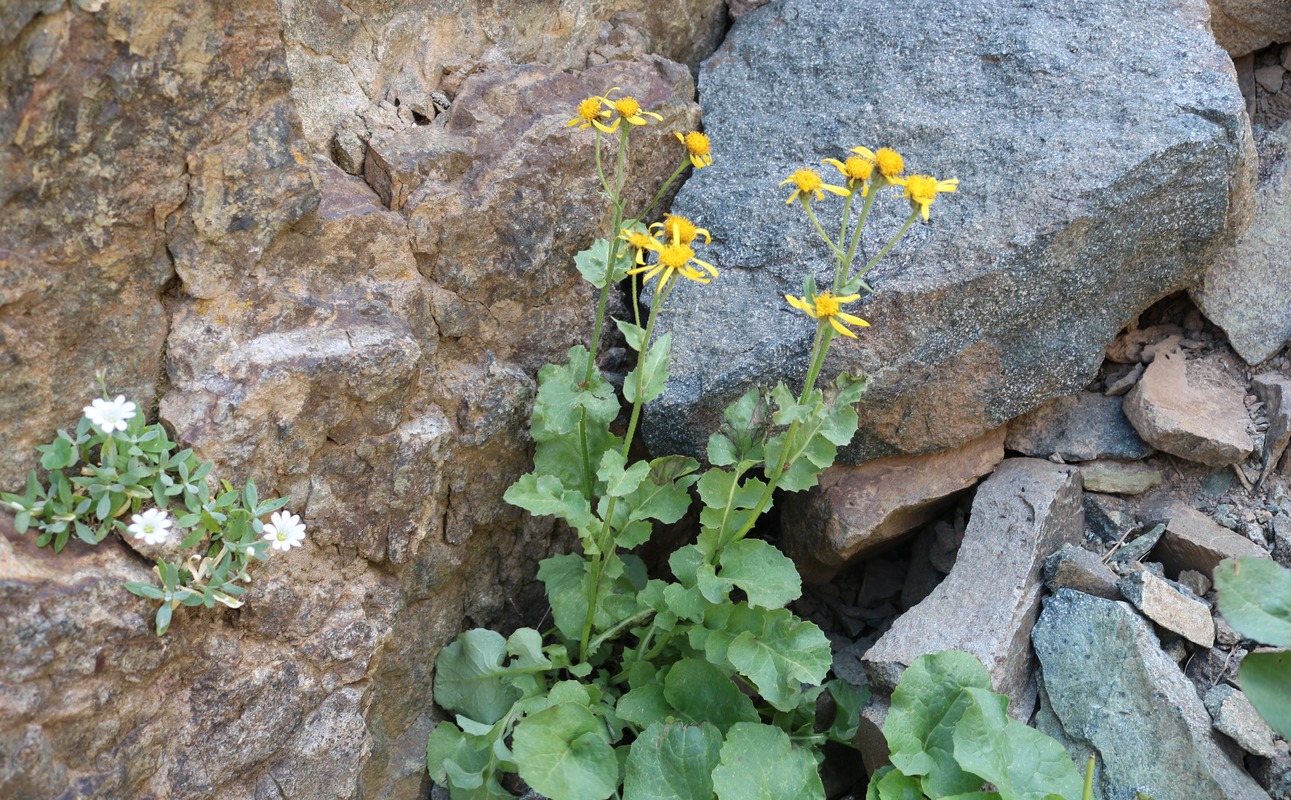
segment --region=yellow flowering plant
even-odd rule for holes
[[[685,217],[671,213],[651,224],[654,208],[686,168],[705,169],[715,165],[708,137],[696,131],[678,135],[679,165],[643,210],[630,216],[623,202],[629,141],[634,132],[661,119],[617,88],[582,102],[570,124],[595,136],[595,173],[610,204],[611,229],[574,259],[577,270],[600,291],[591,341],[568,350],[565,362],[540,369],[531,422],[535,467],[507,490],[505,500],[536,515],[560,518],[577,534],[581,552],[553,555],[538,565],[555,624],[546,632],[523,627],[507,636],[485,629],[468,630],[438,654],[434,682],[435,701],[454,717],[439,723],[426,746],[429,774],[455,798],[510,798],[511,774],[551,800],[671,797],[729,800],[758,796],[824,798],[818,767],[825,742],[850,744],[867,691],[827,677],[832,657],[825,634],[784,607],[801,594],[801,581],[791,561],[769,543],[749,535],[777,489],[794,492],[812,487],[859,427],[855,406],[867,386],[863,377],[841,375],[823,390],[815,387],[831,340],[869,325],[842,307],[859,300],[863,269],[852,275],[848,217],[854,196],[863,195],[862,223],[878,188],[906,187],[916,208],[925,209],[926,187],[907,188],[885,150],[831,161],[847,185],[828,185],[815,170],[800,169],[786,182],[818,231],[825,235],[812,207],[830,194],[845,198],[841,238],[826,239],[837,258],[835,286],[819,293],[809,277],[802,297],[787,300],[818,323],[806,381],[796,396],[782,383],[770,390],[750,389],[728,408],[707,446],[707,470],[691,457],[671,455],[633,462],[630,455],[643,407],[665,391],[672,334],[656,335],[656,323],[676,291],[720,291],[720,270],[703,251],[712,234]],[[637,359],[618,394],[596,366],[611,286],[626,282],[631,293],[632,320],[613,320]],[[697,497],[701,503],[697,539],[671,553],[665,574],[654,574],[633,550],[649,540],[655,525],[679,522]],[[816,720],[817,705],[826,693],[837,711],[830,721]],[[611,430],[624,401],[630,405],[623,436]],[[653,294],[644,316],[638,285],[652,282]],[[608,168],[603,151],[617,153]]]

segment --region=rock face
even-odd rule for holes
[[[1140,435],[1158,449],[1189,460],[1213,466],[1224,466],[1242,461],[1253,451],[1254,443],[1248,431],[1249,420],[1243,402],[1245,387],[1225,372],[1223,365],[1207,360],[1188,361],[1182,352],[1176,349],[1159,353],[1125,399],[1125,413]]]
[[[1067,544],[1077,544],[1084,533],[1080,483],[1077,470],[1034,459],[1008,459],[979,487],[956,563],[948,576],[925,600],[899,617],[888,631],[862,658],[872,685],[891,693],[905,668],[919,656],[948,649],[963,650],[979,658],[990,672],[995,690],[1010,695],[1010,710],[1026,718],[1034,705],[1036,687],[1031,672],[1030,631],[1039,609],[1043,560]]]
[[[90,552],[74,543],[60,556],[34,549],[0,512],[0,717],[0,797],[408,798],[426,795],[425,742],[431,726],[431,670],[437,651],[465,625],[489,623],[527,607],[534,562],[562,544],[548,523],[527,519],[500,500],[505,487],[528,467],[527,419],[535,369],[590,336],[592,297],[569,264],[602,220],[588,132],[565,127],[576,101],[618,85],[668,117],[638,141],[634,190],[648,198],[680,157],[672,133],[699,122],[685,62],[698,62],[723,25],[718,1],[635,12],[627,3],[568,4],[503,18],[486,3],[221,3],[181,0],[163,7],[97,2],[4,4],[0,18],[0,482],[8,491],[36,464],[32,445],[75,423],[103,365],[109,388],[136,398],[231,481],[254,477],[263,496],[288,493],[311,530],[304,548],[261,566],[246,608],[185,614],[160,641],[148,629],[148,604],[122,590],[121,579],[145,580],[147,567],[113,539]],[[382,133],[387,181],[370,184],[331,163],[331,99],[346,107],[356,86],[370,104],[394,87],[402,129]],[[398,81],[413,68],[454,102],[417,106]],[[360,146],[342,160],[351,171],[369,156]]]
[[[1287,254],[1291,249],[1291,121],[1274,131],[1261,134],[1257,140],[1260,164],[1254,221],[1251,226],[1233,245],[1222,250],[1200,284],[1192,290],[1192,296],[1207,317],[1224,329],[1233,347],[1248,364],[1258,364],[1274,354],[1291,338],[1291,270],[1287,270]],[[1291,9],[1286,9],[1289,29],[1286,36],[1291,39]],[[1269,3],[1268,8],[1286,4]]]
[[[892,456],[854,467],[838,466],[825,471],[817,488],[787,496],[781,515],[785,548],[806,580],[822,583],[847,564],[892,543],[897,538],[935,517],[944,504],[991,472],[1004,457],[1004,428],[997,429],[953,451],[919,456]]]
[[[645,432],[653,452],[701,452],[725,407],[752,382],[801,381],[815,326],[783,302],[810,271],[826,286],[834,264],[799,208],[784,205],[789,190],[775,186],[796,168],[843,156],[851,146],[894,146],[904,153],[911,171],[961,179],[958,192],[935,203],[932,225],[918,224],[868,278],[879,293],[855,308],[872,323],[858,342],[837,342],[824,373],[857,369],[873,375],[860,433],[846,456],[852,464],[887,454],[925,452],[952,447],[1088,383],[1116,331],[1152,301],[1187,286],[1210,262],[1211,252],[1249,222],[1254,184],[1253,151],[1230,61],[1205,28],[1207,10],[1202,0],[1089,0],[1060,7],[988,0],[886,7],[881,14],[860,0],[830,4],[784,0],[741,17],[699,77],[707,130],[719,165],[688,180],[673,208],[700,221],[717,236],[709,253],[722,272],[721,282],[676,299],[668,318],[676,340],[668,392],[648,414]],[[874,255],[909,212],[906,202],[886,191],[872,216],[866,252]],[[836,221],[841,197],[816,203],[822,218]],[[1138,77],[1150,63],[1152,80]]]
[[[1067,742],[1069,752],[1084,753],[1092,749],[1099,759],[1097,784],[1104,799],[1131,800],[1139,790],[1159,800],[1191,800],[1202,797],[1229,800],[1267,800],[1268,796],[1241,768],[1239,755],[1219,743],[1206,710],[1191,683],[1163,650],[1148,624],[1126,605],[1063,589],[1048,599],[1032,634],[1047,702],[1059,729],[1046,731]]]
[[[1257,0],[1208,0],[1211,10],[1211,24],[1216,40],[1235,58],[1255,51],[1273,42],[1285,42],[1291,40],[1291,9],[1282,3]]]
[[[1088,461],[1105,458],[1118,459],[1139,459],[1151,454],[1152,450],[1137,434],[1123,413],[1121,397],[1082,392],[1070,397],[1058,398],[1009,424],[1006,447],[1028,456],[1045,457],[1056,455],[1066,461]]]

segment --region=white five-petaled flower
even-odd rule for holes
[[[85,415],[93,425],[105,434],[109,434],[115,431],[125,431],[127,427],[127,421],[136,416],[137,408],[136,403],[127,401],[124,395],[118,395],[114,400],[108,401],[101,398],[94,399],[91,404],[83,409]]]
[[[150,508],[139,514],[133,515],[128,530],[132,535],[143,540],[144,544],[155,545],[160,544],[167,538],[172,522],[166,512],[155,508]]]
[[[282,511],[272,513],[270,522],[264,525],[264,539],[269,541],[273,550],[288,551],[293,547],[299,547],[305,537],[306,527],[297,515]]]

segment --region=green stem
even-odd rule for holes
[[[583,382],[587,384],[591,380],[595,367],[610,289],[617,260],[615,252],[618,230],[622,223],[622,206],[618,195],[612,197],[614,208],[613,220],[610,237],[607,244],[605,281],[601,291],[590,348],[590,354]]]
[[[870,184],[863,207],[846,256],[846,267],[843,274],[846,279],[843,285],[850,282],[850,271],[860,239],[862,231],[866,223],[873,202],[878,190]],[[835,290],[842,292],[842,285],[836,283]]]
[[[833,242],[826,233],[815,215],[810,203],[804,196],[800,201],[814,227],[821,238],[830,248],[836,257],[840,257],[844,254],[840,247]]]
[[[650,651],[644,655],[644,660],[650,661],[657,657],[675,634],[679,628],[675,627],[663,633],[664,634]]]
[[[637,378],[637,396],[634,402],[623,446],[622,455],[626,458],[628,454],[643,405],[642,397],[645,363],[650,344],[655,323],[662,311],[667,298],[676,284],[681,279],[680,275],[674,275],[672,280],[658,293],[650,311],[649,318],[643,339],[643,349],[638,355],[638,360],[635,370]]]
[[[656,613],[654,609],[648,609],[637,613],[637,614],[622,621],[606,631],[599,636],[589,644],[589,652],[595,652],[599,647],[612,638],[625,628]]]
[[[919,215],[919,211],[914,211],[906,221],[902,227],[894,237],[884,246],[882,250],[861,269],[855,277],[862,278],[887,254],[902,236],[903,236]]]
[[[838,242],[840,248],[847,239],[848,224],[850,220],[850,209],[855,195],[854,191],[848,195],[844,206]],[[846,265],[850,267],[850,261],[846,261],[846,256],[839,251],[836,255],[836,267],[832,286],[836,292]]]
[[[670,176],[656,193],[649,203],[637,218],[643,222],[647,220],[650,213],[654,207],[663,197],[666,193],[668,189],[681,174],[690,163],[688,156],[683,156],[682,161]]]
[[[598,175],[600,179],[602,187],[608,197],[614,195],[610,188],[604,173],[601,155],[601,131],[597,127],[595,142],[595,161]]]
[[[821,371],[831,341],[834,333],[833,329],[826,320],[819,320],[816,341],[813,346],[813,355],[799,401],[800,404],[805,403],[807,397],[813,389]]]
[[[1082,800],[1093,800],[1093,783],[1095,767],[1095,757],[1091,755],[1088,760],[1082,796]]]

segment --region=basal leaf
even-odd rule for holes
[[[526,718],[516,725],[513,735],[512,751],[520,775],[533,789],[548,797],[563,800],[604,800],[612,795],[618,787],[619,767],[617,758],[595,716],[584,706],[572,703],[561,703]]]
[[[1282,737],[1291,739],[1291,651],[1276,652],[1258,652],[1249,654],[1243,659],[1239,672],[1242,690],[1260,714]]]
[[[734,442],[728,437],[720,433],[713,433],[707,443],[706,452],[709,463],[715,466],[730,466],[740,461],[740,453]]]
[[[706,656],[715,664],[728,663],[753,684],[764,699],[782,712],[795,709],[802,684],[820,685],[833,662],[828,641],[817,626],[798,618],[785,608],[770,610],[750,607],[746,602],[709,609],[704,618],[704,627],[710,631],[704,644]]]
[[[1220,612],[1227,621],[1242,634],[1262,643],[1277,647],[1291,647],[1291,572],[1270,559],[1244,557],[1234,560],[1226,559],[1215,568],[1214,576]]]
[[[503,665],[506,652],[506,641],[499,633],[484,629],[472,629],[462,633],[456,640],[441,651],[436,662],[434,685],[434,699],[443,708],[486,724],[492,724],[502,717],[520,697],[520,693],[503,680],[506,671]]]
[[[620,697],[616,705],[616,712],[619,717],[640,727],[645,728],[657,722],[661,722],[674,715],[673,709],[664,696],[664,691],[661,685],[655,683],[632,689]]]
[[[772,545],[760,540],[745,539],[726,545],[720,556],[720,577],[734,584],[745,592],[751,605],[769,609],[782,607],[801,595],[801,579],[792,561]]]
[[[507,653],[515,658],[510,665],[514,668],[545,667],[553,666],[551,660],[544,654],[541,633],[531,628],[519,628],[507,640]]]
[[[827,684],[827,689],[835,701],[836,711],[834,720],[829,729],[829,734],[834,740],[847,743],[853,740],[857,733],[861,709],[872,695],[867,686],[856,687],[842,679],[832,679]]]
[[[715,727],[706,723],[690,725],[675,721],[667,723],[656,722],[643,731],[632,745],[625,765],[624,800],[711,800],[713,793],[713,771],[719,762],[722,737]]]
[[[688,658],[679,661],[669,670],[664,680],[663,696],[682,719],[692,723],[709,722],[725,733],[737,722],[759,722],[759,717],[752,702],[726,674],[705,660]]]
[[[967,687],[963,690],[969,699],[952,735],[954,758],[964,770],[992,784],[1003,800],[1044,800],[1054,794],[1073,800],[1079,800],[1083,790],[1083,780],[1063,747],[1054,739],[1007,716],[1008,698],[985,688]]]
[[[888,765],[875,773],[867,789],[866,800],[924,800],[925,796],[921,789],[919,780],[905,775]]]
[[[953,731],[971,700],[966,690],[970,688],[990,689],[990,681],[986,670],[974,656],[959,651],[946,651],[920,657],[906,670],[892,696],[890,709],[882,730],[889,746],[891,763],[904,774],[922,778],[925,789],[935,797],[980,790],[983,781],[962,769],[954,757]]]
[[[808,751],[793,747],[788,736],[780,729],[759,723],[741,722],[732,727],[720,750],[720,765],[712,771],[713,785],[718,800],[824,800],[824,791],[814,759]]]
[[[575,554],[559,554],[540,561],[537,577],[544,583],[556,627],[568,641],[578,642],[588,610],[585,582],[589,580],[585,559]]]

